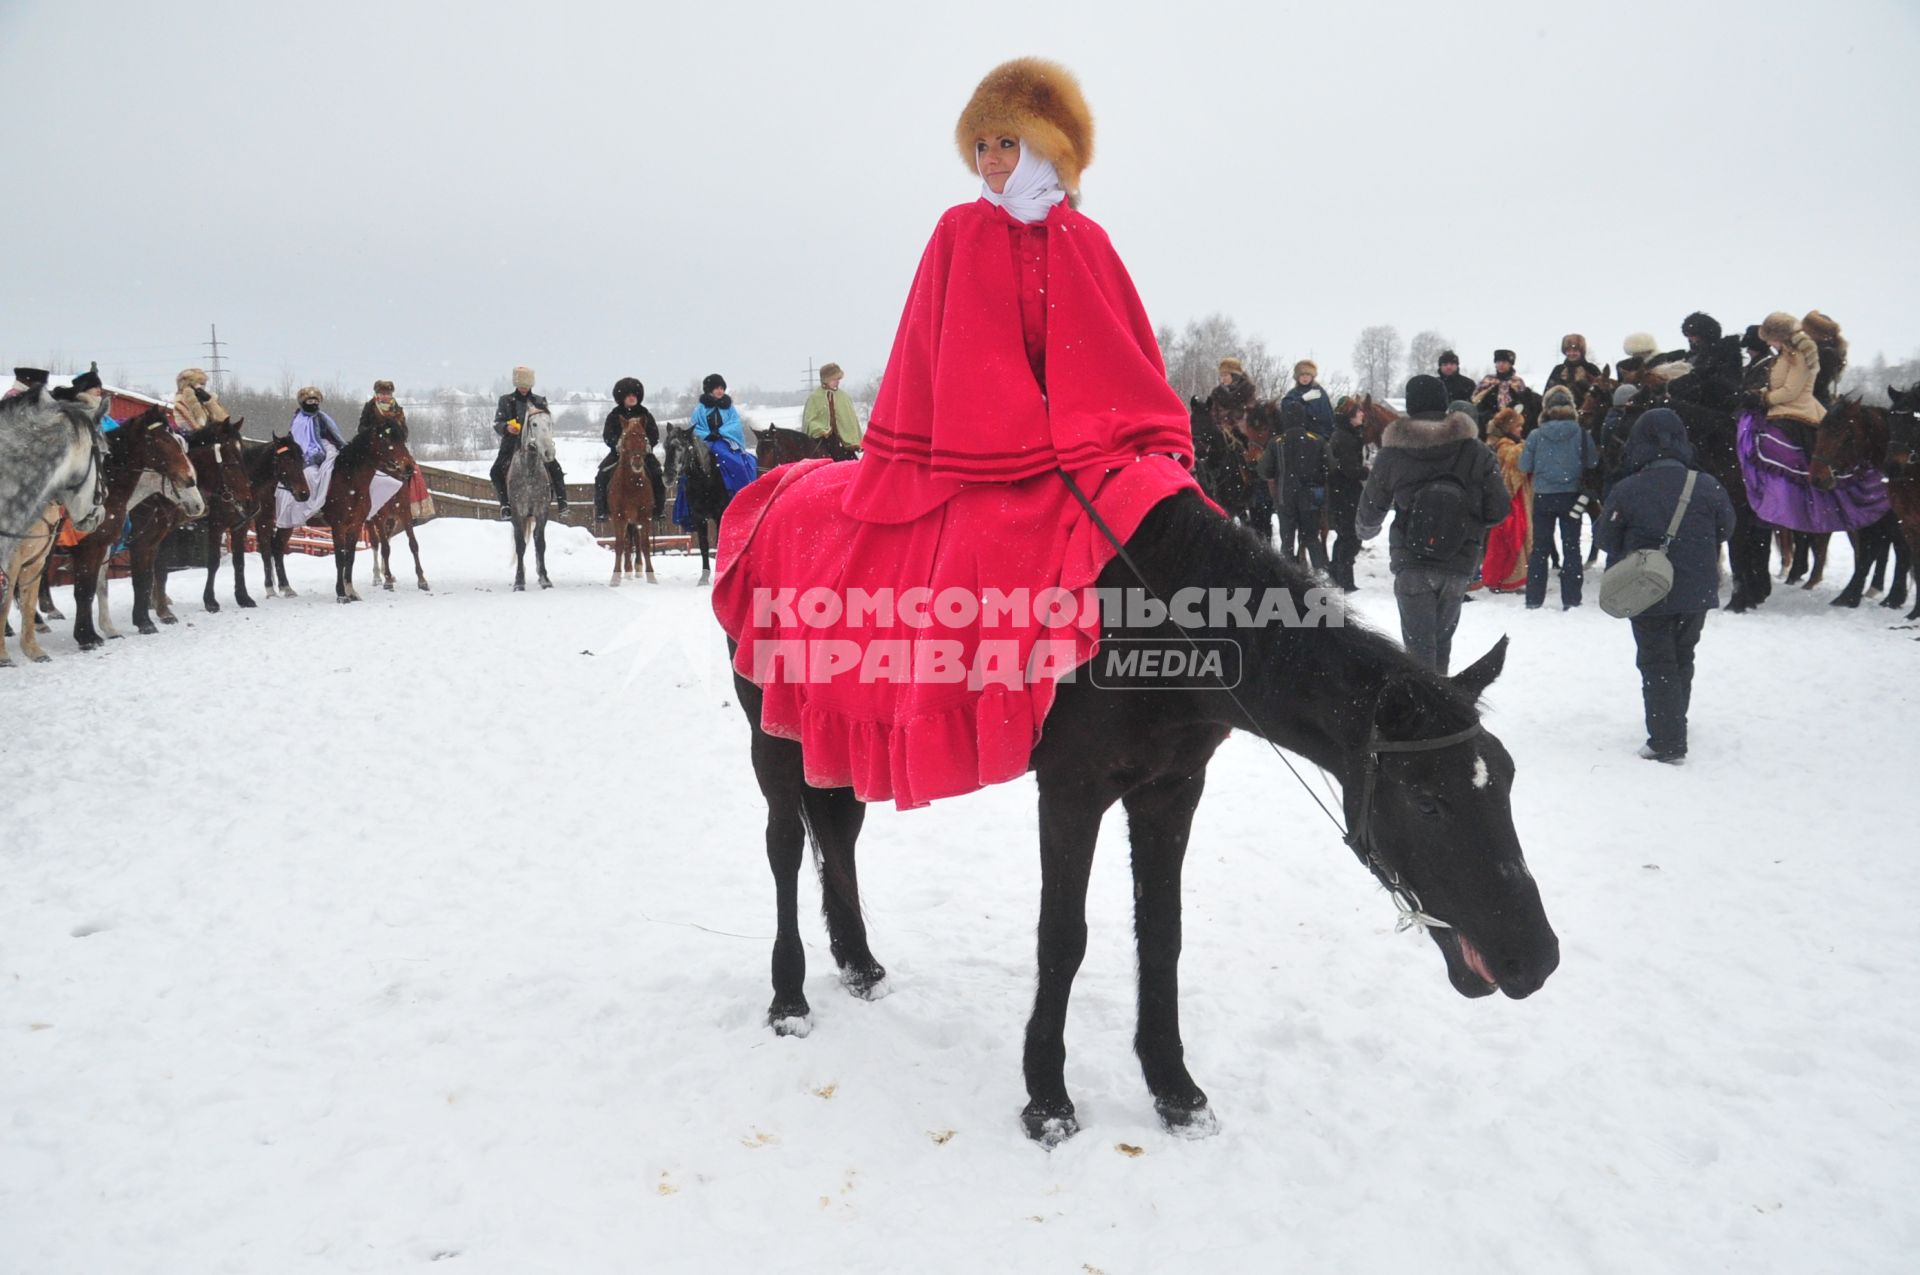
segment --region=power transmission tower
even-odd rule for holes
[[[813,361],[810,356],[805,381],[802,388],[810,393],[815,384],[816,379]]]
[[[209,372],[216,393],[225,393],[223,357],[220,352],[222,344],[217,338],[217,325],[210,325],[210,340],[208,344],[211,350]]]

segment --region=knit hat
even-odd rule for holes
[[[1223,373],[1244,375],[1244,368],[1240,359],[1230,356],[1220,359],[1218,366],[1218,371]]]
[[[1628,355],[1643,358],[1658,352],[1659,347],[1657,341],[1650,333],[1638,332],[1628,335],[1623,344],[1623,348]]]
[[[1308,358],[1296,362],[1293,368],[1293,374],[1296,379],[1301,375],[1316,376],[1318,371],[1317,364]]]
[[[1477,410],[1471,400],[1454,400],[1446,404],[1446,415],[1461,414],[1473,420],[1477,415]]]
[[[1066,192],[1078,192],[1082,174],[1093,158],[1093,119],[1076,78],[1060,64],[1037,58],[1018,58],[996,67],[979,83],[956,124],[955,141],[967,171],[978,176],[975,142],[980,136],[1005,135],[1018,138],[1040,156],[1052,163]]]
[[[393,381],[386,379],[377,379],[373,385],[373,393],[378,394],[384,393],[392,394],[396,391]]]
[[[513,385],[516,390],[525,390],[530,391],[535,385],[536,377],[533,369],[526,366],[517,366],[513,369],[512,378]]]
[[[843,370],[837,363],[828,362],[819,368],[819,380],[823,386],[833,379],[845,376]]]
[[[1631,384],[1621,384],[1614,389],[1612,396],[1612,405],[1617,406],[1627,406],[1639,395],[1639,387]]]
[[[1683,336],[1690,337],[1699,336],[1705,343],[1710,344],[1719,341],[1722,335],[1721,324],[1711,316],[1703,312],[1695,311],[1687,316],[1681,326]]]
[[[1441,366],[1451,363],[1457,367],[1460,362],[1459,355],[1450,349],[1440,351],[1435,366]]]
[[[1448,404],[1445,385],[1437,376],[1422,374],[1408,379],[1405,388],[1406,410],[1410,416],[1434,415],[1445,414]]]
[[[1494,351],[1493,357],[1495,364],[1504,361],[1510,364],[1518,362],[1513,350],[1501,348]]]
[[[636,378],[630,376],[619,379],[613,387],[612,396],[617,406],[629,395],[634,396],[637,401],[644,402],[644,384]]]
[[[1560,344],[1561,353],[1565,354],[1576,347],[1584,358],[1587,347],[1585,337],[1577,333],[1571,333],[1564,336]]]
[[[707,374],[702,383],[702,394],[711,395],[717,390],[724,390],[728,387],[725,378],[719,373]]]

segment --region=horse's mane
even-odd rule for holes
[[[1325,626],[1331,641],[1245,641],[1250,683],[1257,662],[1260,679],[1273,686],[1315,686],[1327,678],[1340,687],[1379,687],[1390,682],[1411,690],[1416,711],[1407,725],[1432,732],[1456,729],[1478,718],[1477,696],[1409,657],[1394,641],[1362,623],[1337,598],[1333,603],[1341,622]],[[1287,560],[1245,526],[1214,514],[1190,491],[1158,503],[1126,545],[1148,581],[1211,589],[1253,589],[1256,600],[1263,589],[1281,588],[1293,595],[1298,611],[1306,590],[1327,587],[1300,565]]]
[[[336,464],[355,465],[369,460],[373,435],[370,432],[357,432],[340,450]]]

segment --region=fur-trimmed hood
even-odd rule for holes
[[[1093,158],[1093,120],[1076,77],[1058,63],[1031,57],[1015,59],[995,68],[979,83],[956,124],[955,139],[961,158],[970,172],[979,175],[974,144],[980,135],[1002,134],[1017,137],[1054,165],[1064,189],[1072,196],[1079,191],[1082,174]]]
[[[1387,425],[1382,436],[1381,447],[1417,450],[1446,446],[1479,437],[1477,423],[1471,414],[1455,411],[1440,417],[1401,417]]]
[[[1547,390],[1542,401],[1542,411],[1544,420],[1571,419],[1577,417],[1577,408],[1572,390],[1566,384],[1556,384]]]
[[[1759,335],[1768,341],[1789,342],[1794,334],[1801,331],[1801,322],[1788,312],[1772,312],[1759,324]]]

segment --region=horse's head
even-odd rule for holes
[[[1888,417],[1887,473],[1903,475],[1910,468],[1920,464],[1920,421],[1916,417],[1916,412],[1920,412],[1920,383],[1904,391],[1889,386],[1890,407]]]
[[[271,470],[275,485],[285,487],[297,501],[306,502],[310,497],[310,490],[305,476],[303,452],[289,434],[273,437],[271,444]]]
[[[1394,896],[1411,922],[1424,924],[1442,952],[1451,984],[1464,996],[1479,998],[1497,989],[1518,1000],[1536,991],[1559,964],[1559,948],[1513,826],[1509,797],[1516,768],[1506,749],[1480,722],[1476,701],[1502,669],[1507,643],[1503,637],[1487,655],[1449,680],[1407,674],[1388,681],[1375,703],[1368,736],[1353,757],[1344,787],[1350,845]]]
[[[178,488],[195,488],[197,480],[184,439],[172,431],[169,413],[163,406],[154,405],[121,426],[120,430],[129,432],[128,442],[132,446],[134,463],[137,468],[154,472],[168,484]]]
[[[199,488],[197,471],[193,467],[187,439],[169,429],[161,431],[160,449],[171,453],[166,473],[161,486],[161,494],[176,506],[188,520],[200,519],[207,513],[206,499]],[[186,477],[184,483],[174,476],[176,459],[180,468],[184,468]]]
[[[244,417],[230,419],[216,425],[215,459],[224,488],[230,499],[243,504],[251,499],[251,484],[245,464],[243,431]]]
[[[415,470],[415,463],[406,442],[404,429],[396,422],[383,422],[368,430],[369,453],[377,469],[391,477],[403,482],[410,480]],[[549,422],[546,438],[546,456],[552,458],[552,436]],[[545,413],[534,413],[533,418],[547,420]]]
[[[623,423],[618,444],[618,452],[622,461],[633,473],[645,476],[645,458],[652,448],[647,435],[645,417],[636,416]]]
[[[1855,396],[1842,396],[1836,399],[1817,428],[1813,450],[1809,465],[1809,477],[1813,485],[1823,491],[1831,491],[1836,484],[1836,476],[1870,462],[1869,446],[1875,432],[1885,434],[1884,415],[1880,409],[1865,406]]]
[[[1580,424],[1588,430],[1597,429],[1612,405],[1612,394],[1619,384],[1610,377],[1606,370],[1600,376],[1587,382],[1576,410]]]

